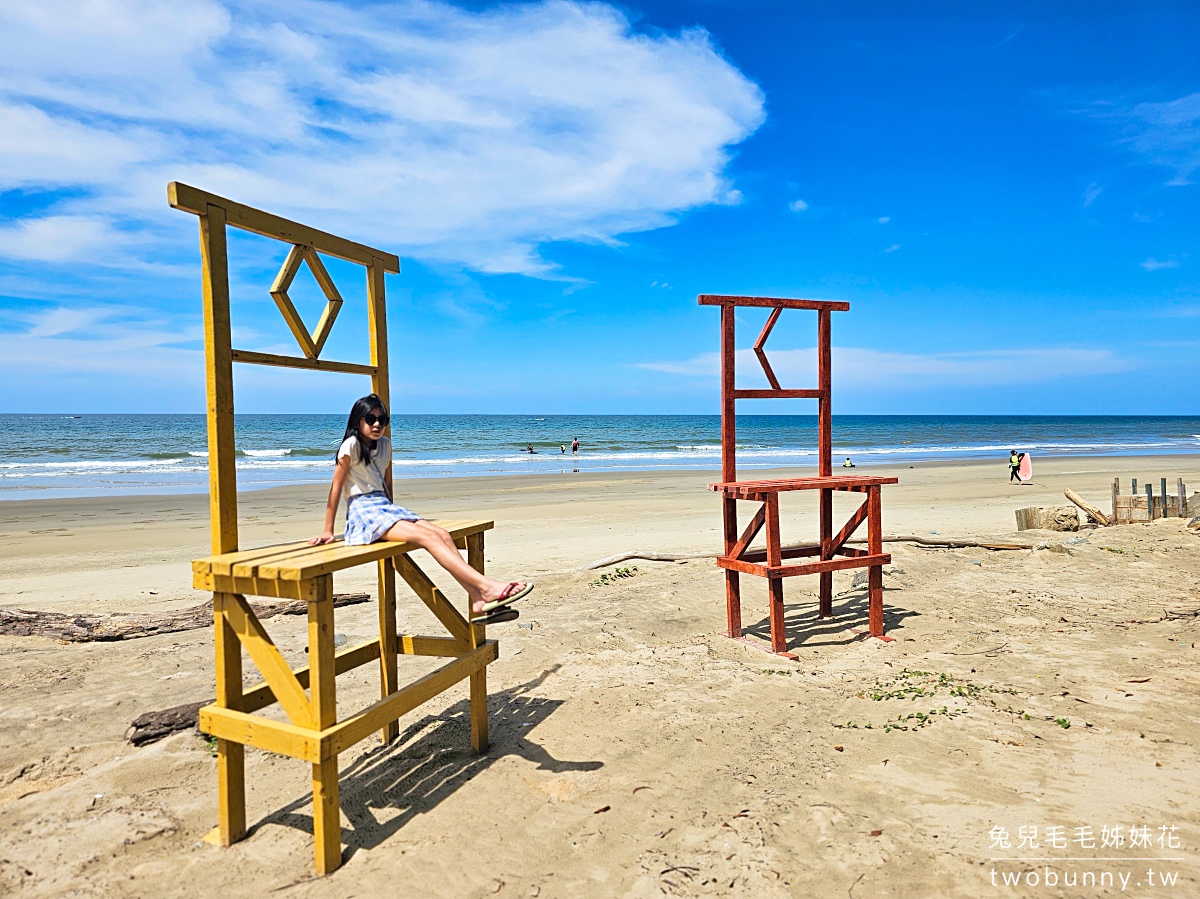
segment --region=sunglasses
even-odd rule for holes
[[[386,413],[381,415],[376,415],[372,413],[367,413],[362,417],[368,426],[374,426],[377,424],[382,427],[386,427],[388,425],[390,418]]]

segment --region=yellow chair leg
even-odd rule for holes
[[[381,698],[385,698],[398,690],[397,637],[395,583],[395,571],[391,561],[385,559],[378,562],[378,593],[379,597],[378,614],[380,649]],[[388,744],[396,740],[399,734],[399,725],[397,721],[390,721],[380,731],[381,742]]]
[[[242,839],[246,832],[244,752],[244,745],[227,740],[217,740],[219,823],[219,841],[221,845],[227,847]]]
[[[488,712],[487,705],[488,697],[485,666],[478,672],[470,676],[470,706],[471,728],[471,744],[474,751],[481,754],[487,751],[489,745],[488,726]]]
[[[317,599],[308,606],[310,689],[313,722],[319,731],[336,724],[336,699],[332,575],[326,575],[318,579]],[[319,875],[328,874],[340,866],[342,858],[337,760],[335,756],[313,765],[312,777],[315,868]]]
[[[487,686],[486,666],[478,672],[470,676],[470,699],[471,743],[474,751],[481,754],[487,751],[489,743],[488,731]],[[469,565],[482,574],[485,568],[484,533],[483,532],[466,537],[467,560]],[[471,625],[470,634],[472,648],[476,648],[482,644],[486,638],[484,625]]]
[[[220,845],[227,847],[242,839],[246,833],[244,745],[227,740],[218,740],[217,747],[218,799],[218,834]],[[214,629],[216,688],[217,705],[236,710],[242,709],[242,664],[240,643],[226,616],[226,605],[234,600],[228,594],[214,593]]]
[[[318,875],[323,876],[332,872],[341,866],[342,858],[337,756],[312,766],[313,814],[315,869]]]

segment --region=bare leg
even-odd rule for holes
[[[489,578],[472,568],[461,555],[452,538],[446,530],[423,520],[414,522],[399,521],[385,534],[383,539],[392,542],[410,542],[426,550],[467,592],[470,598],[473,612],[481,614],[484,603],[498,598],[508,585]]]

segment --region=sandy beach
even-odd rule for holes
[[[1113,477],[1200,484],[1200,456],[1039,459],[1032,486],[1009,486],[1004,462],[863,467],[902,479],[884,491],[884,533],[1018,540],[1041,548],[1000,552],[894,544],[884,588],[889,643],[861,638],[867,591],[839,572],[834,620],[816,620],[815,577],[786,585],[793,662],[724,638],[723,578],[711,560],[632,562],[634,576],[594,587],[600,572],[580,570],[594,560],[635,549],[682,554],[718,551],[720,518],[710,472],[665,472],[413,480],[397,488],[405,504],[432,518],[481,517],[497,521],[486,542],[489,572],[538,581],[516,625],[491,627],[501,658],[490,669],[492,749],[483,757],[469,750],[465,684],[402,719],[400,741],[386,748],[367,740],[341,757],[344,866],[326,879],[313,878],[308,769],[300,762],[252,749],[247,752],[250,837],[226,851],[200,841],[216,822],[215,760],[203,736],[190,730],[138,749],[124,740],[135,716],[213,695],[211,632],[204,629],[116,642],[68,644],[45,638],[0,636],[0,895],[160,896],[191,895],[372,896],[418,891],[429,896],[844,896],[1117,895],[1176,895],[1200,894],[1200,726],[1194,714],[1200,537],[1182,518],[1068,534],[1015,530],[1015,508],[1062,504],[1065,486],[1106,510]],[[191,588],[190,560],[209,553],[207,497],[178,495],[0,502],[0,607],[67,613],[178,610],[209,598]],[[242,494],[241,541],[247,547],[308,537],[320,527],[324,487],[289,487]],[[368,667],[339,677],[339,707],[352,710],[375,699],[375,671]],[[785,539],[815,537],[816,500],[805,496],[783,506]],[[304,664],[304,621],[281,615],[268,625],[289,663]],[[372,638],[376,610],[368,603],[338,610],[336,630],[352,642]],[[748,577],[743,590],[748,633],[766,637],[766,586]],[[415,597],[400,591],[400,628],[435,634],[437,624]],[[337,591],[373,591],[374,572],[365,568],[337,579]],[[1096,887],[1047,886],[1049,876],[1093,876]],[[402,659],[402,681],[437,663]],[[1128,844],[1134,828],[1147,827],[1148,845]],[[1153,886],[1165,872],[1178,878],[1174,886]]]

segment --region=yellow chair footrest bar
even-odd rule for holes
[[[320,732],[241,711],[210,705],[200,708],[198,729],[215,737],[285,755],[316,764],[336,756],[392,721],[396,720],[497,659],[498,643],[490,639],[480,646],[357,713]],[[418,644],[425,648],[451,649],[440,644]],[[409,638],[421,641],[437,638]]]

